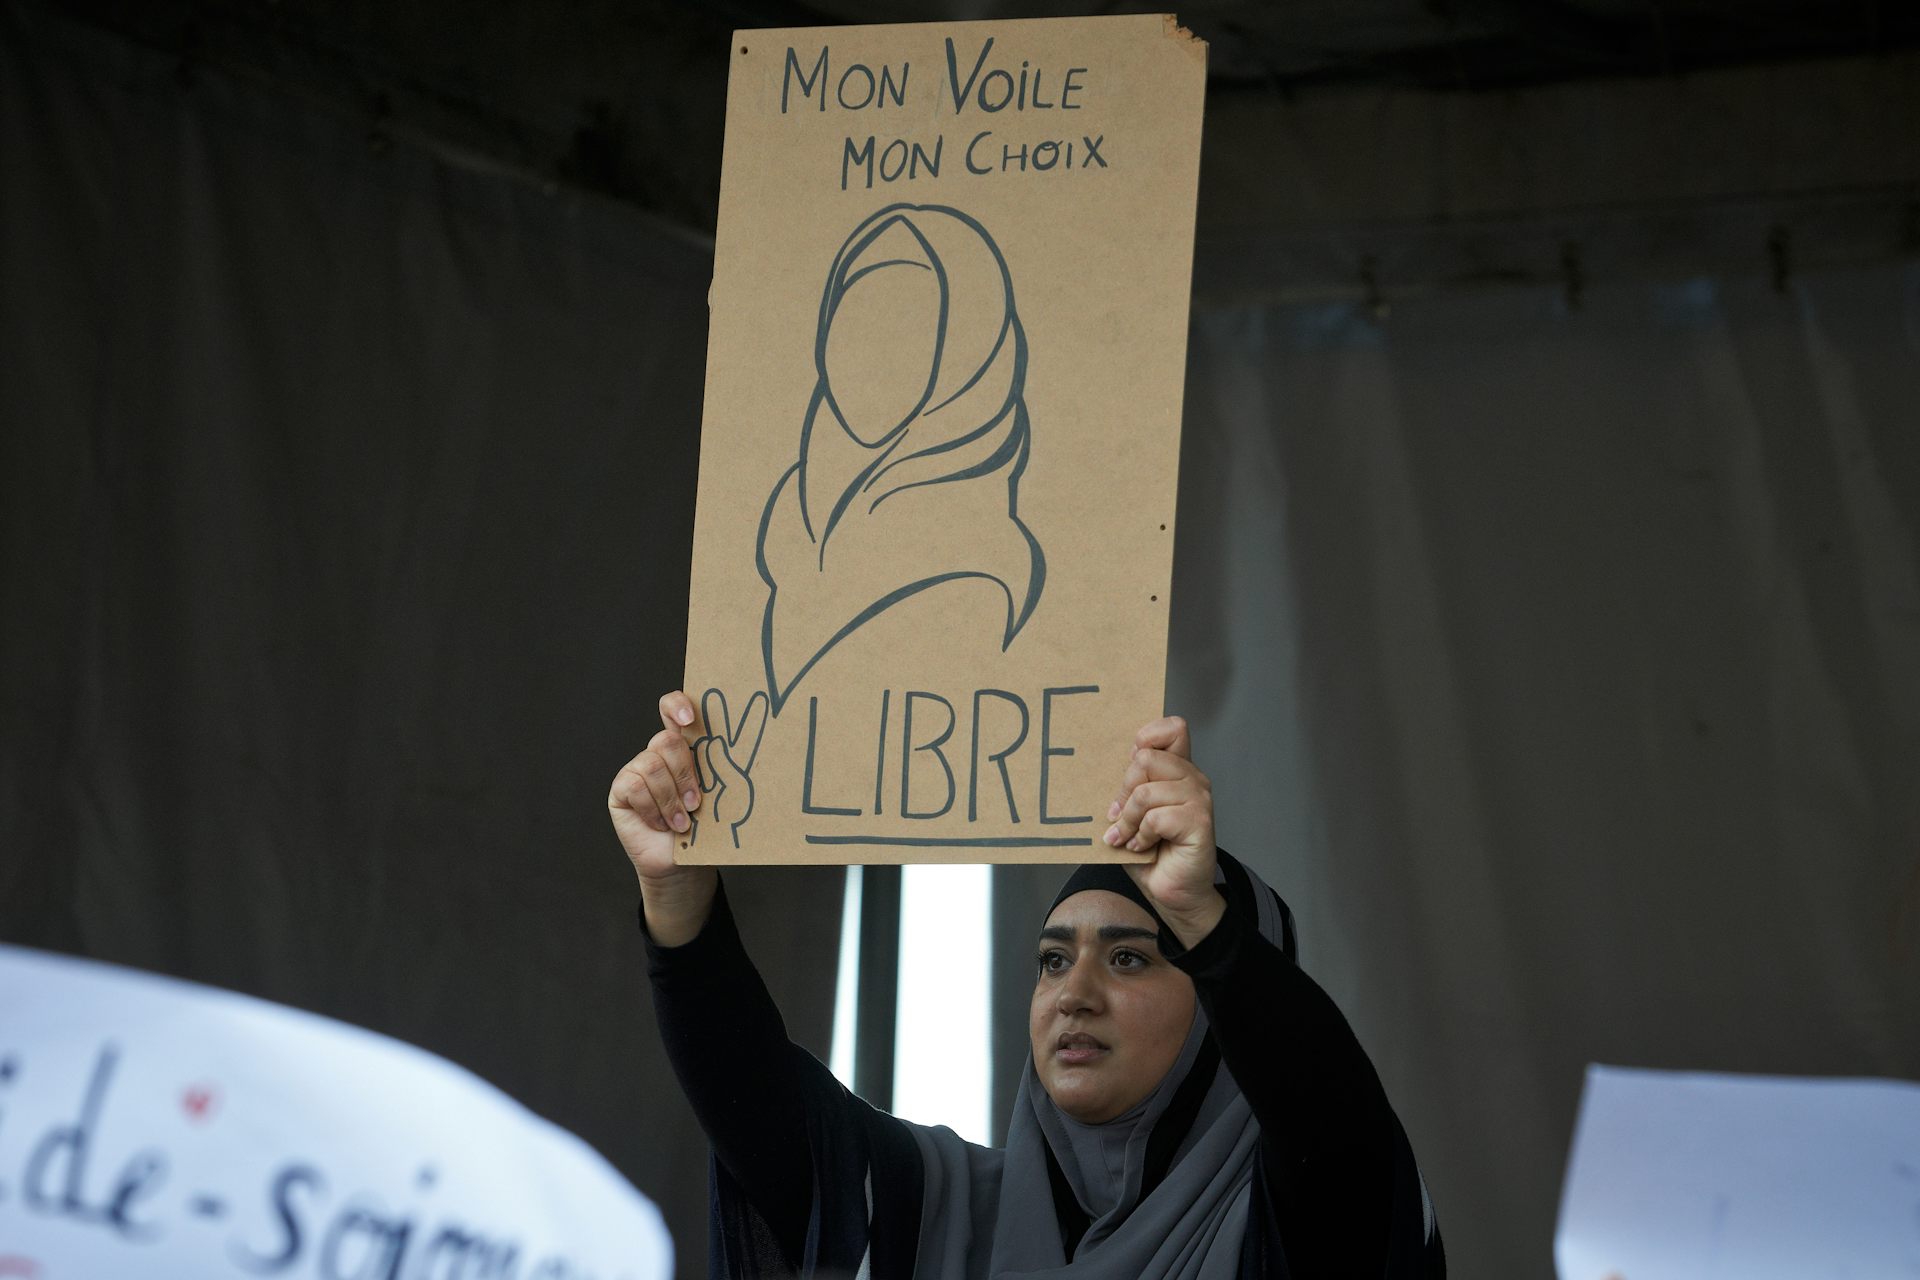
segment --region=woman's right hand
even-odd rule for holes
[[[695,722],[695,705],[684,691],[676,690],[660,698],[659,707],[663,729],[616,775],[607,801],[613,826],[640,881],[650,931],[661,945],[678,945],[690,940],[704,923],[718,878],[710,867],[679,867],[674,860],[675,848],[692,826],[692,813],[700,808],[701,792],[698,771],[682,730]]]

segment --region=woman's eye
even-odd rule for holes
[[[1139,952],[1127,949],[1122,949],[1114,953],[1112,961],[1116,966],[1124,969],[1145,967],[1149,962],[1146,956]]]
[[[1049,950],[1039,954],[1037,961],[1038,970],[1042,975],[1056,974],[1063,971],[1067,966],[1067,958],[1063,952],[1056,950]]]

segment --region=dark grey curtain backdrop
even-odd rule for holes
[[[633,879],[603,814],[612,774],[659,726],[653,700],[680,677],[710,252],[614,207],[450,168],[408,147],[370,150],[361,127],[205,74],[183,88],[171,63],[0,9],[0,789],[0,938],[186,976],[346,1019],[446,1054],[591,1141],[665,1208],[689,1276],[704,1274],[705,1145],[670,1080],[647,1010]],[[736,896],[793,1030],[826,1050],[841,872],[801,869],[741,879]]]
[[[0,27],[0,938],[195,977],[351,1020],[448,1054],[593,1142],[666,1209],[689,1276],[703,1273],[704,1150],[650,1034],[629,874],[601,815],[607,780],[653,728],[653,696],[679,675],[710,253],[630,211],[367,141],[365,125],[6,8]],[[1529,290],[1401,302],[1377,325],[1351,307],[1197,306],[1190,366],[1169,706],[1190,716],[1218,792],[1222,838],[1287,894],[1300,918],[1305,963],[1348,1009],[1413,1134],[1462,1276],[1546,1277],[1557,1187],[1584,1063],[1920,1076],[1920,281],[1913,265],[1769,282],[1728,277],[1663,287],[1591,281],[1580,309]],[[841,880],[837,869],[733,876],[750,940],[798,1037],[825,1050]],[[1058,873],[1019,871],[997,886],[999,1052],[1009,1069],[1022,1051],[1031,936]]]
[[[1219,785],[1222,833],[1289,893],[1300,916],[1304,961],[1350,1012],[1422,1153],[1465,1275],[1545,1275],[1565,1148],[1584,1064],[1920,1077],[1920,470],[1920,271],[1911,266],[1795,280],[1783,296],[1759,278],[1595,288],[1575,314],[1551,291],[1397,304],[1385,329],[1335,310],[1249,310],[1204,316],[1191,372],[1193,420],[1180,552],[1191,608],[1181,609],[1171,701],[1192,706]]]

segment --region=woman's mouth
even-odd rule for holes
[[[1061,1035],[1056,1042],[1054,1058],[1063,1065],[1083,1065],[1094,1061],[1109,1052],[1108,1046],[1094,1037],[1084,1032],[1069,1032]]]

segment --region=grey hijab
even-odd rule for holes
[[[1194,1023],[1174,1067],[1141,1105],[1107,1125],[1078,1125],[1053,1105],[1028,1060],[1016,1100],[1005,1149],[968,1145],[949,1130],[912,1126],[925,1172],[916,1276],[976,1280],[1054,1276],[1076,1280],[1228,1280],[1236,1275],[1249,1214],[1259,1130],[1251,1109],[1222,1063],[1218,1066],[1162,1180],[1143,1195],[1149,1141],[1195,1065],[1218,1060],[1209,1050],[1205,1015],[1196,1008]],[[1091,1222],[1069,1258],[1056,1217],[1049,1151]],[[1248,871],[1263,937],[1291,951],[1287,924],[1277,896]],[[1083,888],[1110,888],[1152,909],[1117,867],[1098,874],[1082,867],[1062,890],[1062,898]],[[1117,873],[1126,886],[1108,882],[1107,873]]]

